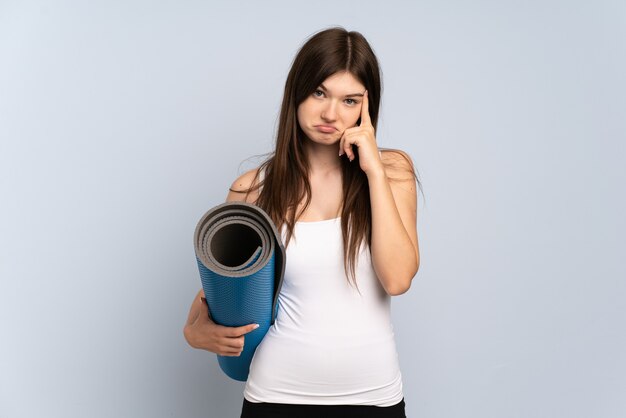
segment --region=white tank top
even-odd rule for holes
[[[286,249],[286,265],[284,278],[278,301],[278,312],[275,322],[255,351],[243,396],[251,402],[337,405],[341,404],[391,406],[403,399],[402,381],[390,312],[390,296],[385,292],[374,271],[367,245],[362,246],[357,259],[356,276],[360,293],[345,279],[340,218],[312,222],[297,222],[291,241]],[[287,231],[285,226],[282,231],[284,242]]]

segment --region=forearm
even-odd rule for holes
[[[393,295],[401,294],[407,291],[418,269],[419,263],[417,252],[404,225],[393,196],[388,179],[383,168],[368,174],[372,216],[372,236],[371,249],[373,266],[382,285],[388,294]]]

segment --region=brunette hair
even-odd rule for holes
[[[297,120],[297,107],[321,85],[326,78],[338,72],[348,71],[363,84],[368,93],[369,111],[372,125],[376,130],[381,98],[381,73],[377,59],[367,40],[359,32],[347,30],[341,27],[334,27],[315,33],[305,42],[295,57],[286,81],[278,125],[275,151],[261,164],[252,185],[247,192],[263,187],[255,204],[265,210],[280,230],[284,224],[287,228],[286,246],[293,235],[296,221],[311,202],[311,186],[308,178],[309,168],[303,143],[305,136]],[[366,174],[360,169],[358,153],[355,146],[355,159],[352,163],[346,158],[340,159],[343,179],[343,204],[341,212],[341,223],[346,277],[350,276],[356,286],[355,270],[357,254],[364,241],[369,249],[371,242],[371,212],[369,188]],[[412,177],[417,180],[410,158],[402,151],[394,150],[410,163]],[[265,170],[265,178],[257,184],[259,173]],[[300,213],[296,213],[299,204],[304,199],[305,203]]]

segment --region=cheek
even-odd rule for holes
[[[352,109],[346,114],[345,119],[348,125],[353,126],[355,126],[361,114],[360,108],[359,108],[352,110]]]
[[[302,123],[307,121],[305,120],[310,117],[311,111],[311,106],[309,102],[308,104],[308,100],[306,100],[298,106],[297,111],[297,119],[299,124],[302,125]]]

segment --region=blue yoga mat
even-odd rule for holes
[[[258,206],[243,202],[227,202],[214,207],[204,214],[196,226],[194,237],[194,246],[202,284],[212,320],[217,324],[234,327],[255,323],[259,323],[259,328],[246,334],[243,350],[239,357],[217,355],[220,368],[232,379],[243,381],[247,379],[252,358],[257,347],[275,320],[277,312],[278,295],[282,284],[285,264],[285,249],[276,227],[269,216]]]

